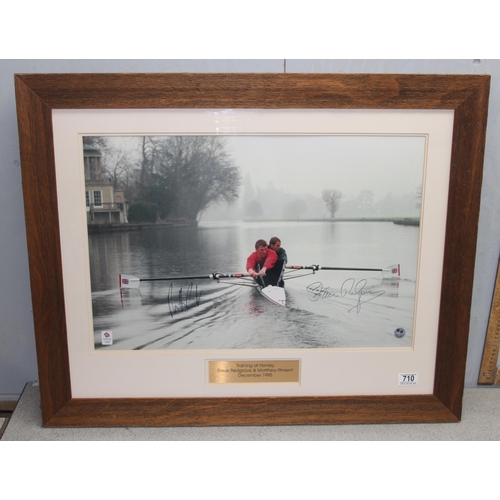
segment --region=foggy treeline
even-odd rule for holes
[[[343,194],[336,186],[323,186],[323,191],[315,193],[291,193],[269,182],[263,188],[247,173],[243,178],[237,163],[228,152],[224,138],[219,136],[141,136],[124,138],[100,137],[85,137],[84,142],[101,150],[105,178],[112,182],[115,188],[124,189],[129,206],[129,216],[140,210],[148,211],[153,220],[183,219],[194,220],[286,220],[365,218],[402,218],[419,216],[421,196],[421,187],[415,186],[415,192],[389,193],[378,197],[371,191],[365,189],[354,195]],[[335,193],[337,200],[332,211],[324,192]]]
[[[243,179],[242,194],[228,214],[227,207],[219,206],[211,207],[204,215],[204,220],[273,220],[330,219],[331,215],[327,205],[324,200],[321,191],[316,194],[307,193],[301,194],[293,194],[280,189],[269,182],[264,188],[255,187],[248,175]],[[335,219],[354,218],[413,218],[419,216],[421,195],[420,190],[416,188],[414,192],[393,194],[389,193],[382,197],[376,197],[372,191],[363,190],[356,195],[348,197],[343,195],[339,198],[338,208],[335,214]]]

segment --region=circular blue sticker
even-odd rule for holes
[[[406,332],[404,328],[397,328],[394,332],[395,337],[398,338],[403,338],[405,336]]]

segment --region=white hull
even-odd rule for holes
[[[269,285],[264,288],[259,287],[258,289],[261,294],[267,299],[272,302],[280,306],[286,306],[286,297],[284,288]]]

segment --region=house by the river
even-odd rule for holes
[[[103,179],[102,162],[102,156],[100,151],[94,147],[88,145],[84,145],[84,160],[85,182],[86,198],[87,220],[89,224],[118,224],[127,222],[127,205],[123,189],[114,189],[112,180]]]

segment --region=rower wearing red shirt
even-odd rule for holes
[[[255,244],[255,250],[248,258],[246,268],[249,275],[255,279],[260,278],[259,281],[264,284],[264,286],[272,285],[276,286],[277,283],[271,283],[266,275],[266,271],[273,268],[278,259],[277,253],[268,247],[266,241],[260,238]]]

